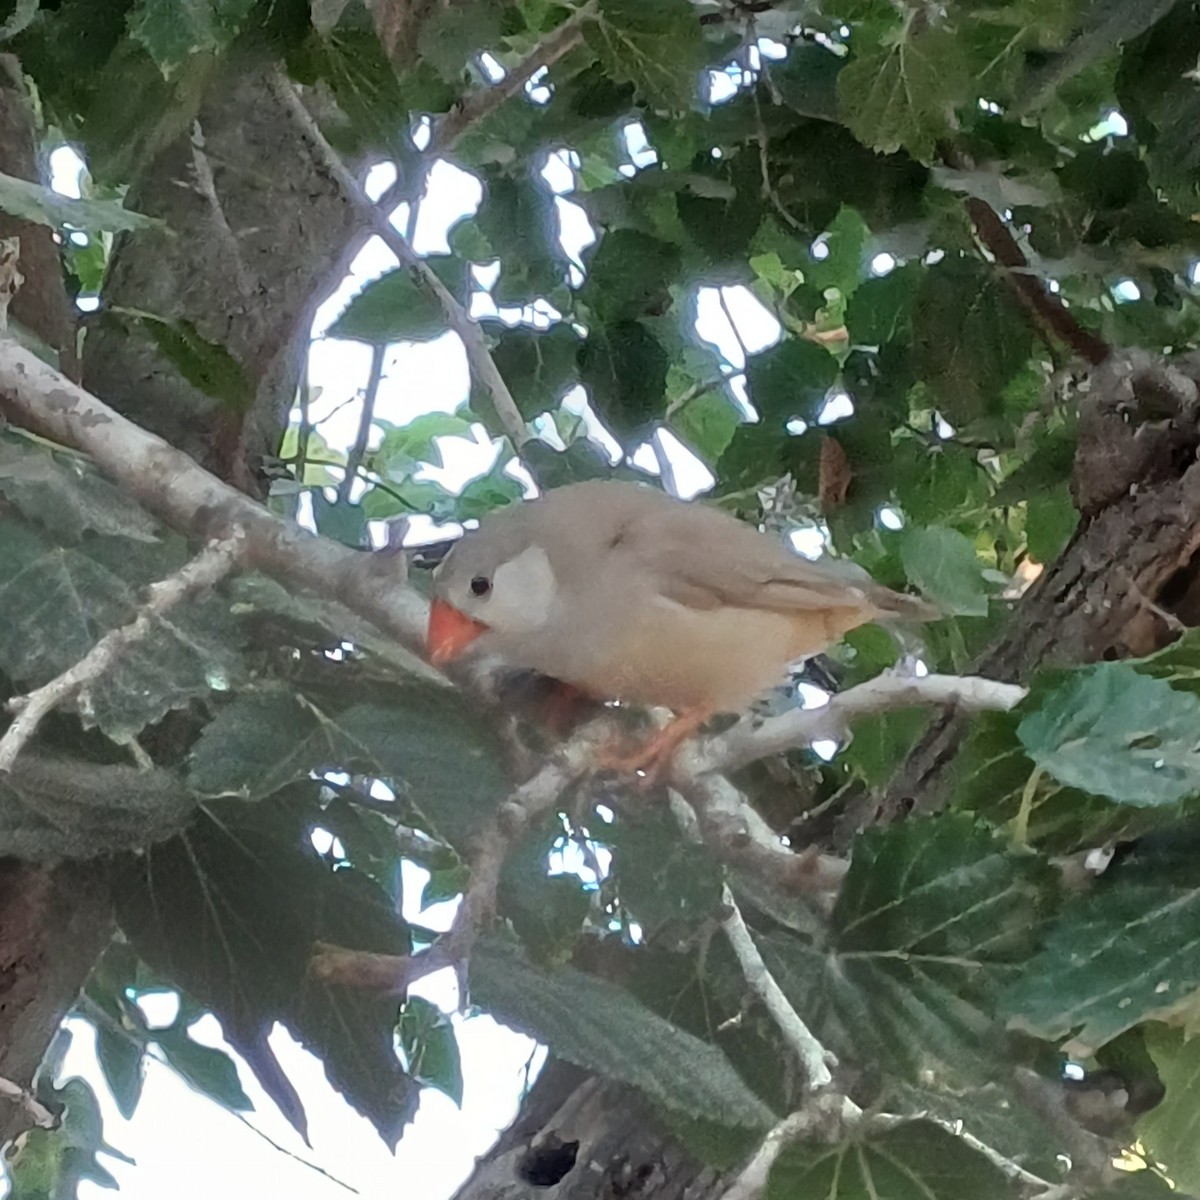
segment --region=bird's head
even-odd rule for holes
[[[522,505],[496,514],[466,535],[453,547],[437,570],[427,633],[427,649],[431,663],[441,666],[460,656],[485,633],[493,633],[500,639],[535,636],[546,626],[554,607],[558,585],[547,552],[535,539],[521,513]]]

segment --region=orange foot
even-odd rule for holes
[[[707,708],[682,713],[631,753],[621,753],[615,744],[596,753],[596,764],[599,769],[614,771],[621,774],[640,774],[639,789],[647,790],[659,782],[680,745],[708,720],[712,713]]]

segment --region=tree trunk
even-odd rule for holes
[[[636,1200],[641,1197],[663,1200],[717,1200],[729,1182],[720,1173],[702,1164],[665,1130],[643,1098],[631,1089],[595,1078],[568,1064],[551,1060],[531,1090],[518,1117],[481,1160],[454,1200]]]

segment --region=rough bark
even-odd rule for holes
[[[71,864],[43,870],[8,859],[0,861],[0,1076],[27,1089],[50,1042],[92,966],[111,938],[113,925],[107,885],[102,868],[94,864]],[[20,1105],[0,1098],[0,1147],[29,1126],[30,1118]]]
[[[479,1163],[454,1200],[632,1200],[650,1196],[658,1200],[716,1200],[728,1183],[721,1174],[699,1163],[660,1124],[645,1101],[631,1090],[596,1079],[567,1064],[551,1061],[531,1090],[517,1119]]]
[[[11,303],[10,314],[18,323],[58,353],[62,371],[73,379],[78,379],[78,365],[75,351],[76,319],[64,288],[59,253],[51,228],[19,219],[0,211],[0,239],[16,237],[20,240],[20,269],[25,281]],[[31,181],[45,182],[27,95],[17,59],[10,55],[0,55],[0,172]]]
[[[123,414],[184,451],[221,478],[254,495],[262,491],[255,478],[263,456],[275,453],[295,397],[314,311],[340,273],[336,268],[353,248],[356,218],[338,184],[305,149],[267,83],[275,64],[234,61],[211,86],[191,134],[165,149],[130,190],[128,205],[163,220],[173,233],[140,233],[123,237],[114,252],[104,287],[102,316],[88,332],[83,365],[83,384]],[[120,309],[147,312],[165,320],[190,323],[204,340],[224,347],[241,366],[253,396],[245,414],[189,383],[163,354],[149,329]]]

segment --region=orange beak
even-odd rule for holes
[[[455,659],[487,629],[485,625],[468,617],[441,599],[434,599],[431,604],[427,634],[427,649],[430,662],[439,667]]]

